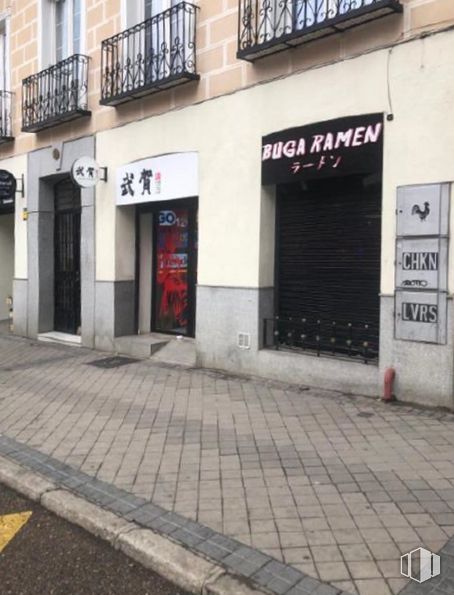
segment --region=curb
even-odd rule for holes
[[[76,469],[50,456],[0,433],[0,482],[42,505],[63,518],[82,527],[107,542],[144,566],[153,570],[175,584],[198,595],[257,595],[269,593],[276,595],[349,595],[339,588],[309,576],[298,569],[282,562],[259,550],[146,500]]]
[[[93,535],[106,541],[116,549],[183,589],[197,595],[265,595],[271,592],[247,585],[243,577],[231,575],[224,568],[197,555],[167,539],[133,522],[128,521],[64,489],[0,455],[0,483],[14,490],[66,520],[81,527]]]

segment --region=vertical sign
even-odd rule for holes
[[[17,185],[15,176],[10,172],[6,170],[0,170],[0,212],[14,212],[15,199],[16,187]]]
[[[410,186],[398,188],[397,199],[396,280],[395,307],[395,339],[442,344],[446,343],[447,321],[448,257],[449,207],[450,184],[429,184],[428,185]]]

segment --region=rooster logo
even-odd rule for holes
[[[412,207],[412,215],[413,215],[417,214],[419,217],[421,221],[425,221],[428,216],[430,213],[430,207],[429,202],[424,202],[424,210],[421,210],[420,206],[416,204]]]

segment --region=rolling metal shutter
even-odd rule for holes
[[[328,179],[309,182],[306,190],[302,190],[300,184],[278,186],[277,233],[276,261],[277,271],[277,313],[280,319],[304,321],[313,335],[322,330],[327,344],[335,342],[342,347],[348,339],[346,328],[364,329],[365,325],[369,325],[368,340],[376,351],[378,346],[380,272],[381,232],[381,185],[372,184],[363,176],[351,176],[346,178]],[[334,342],[332,337],[334,324],[340,334]]]

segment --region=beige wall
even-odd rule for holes
[[[0,279],[0,321],[8,318],[8,313],[9,309],[6,304],[6,298],[12,296],[14,265],[14,215],[0,215],[0,255],[1,260]]]
[[[24,176],[24,197],[20,192],[16,192],[15,225],[14,223],[15,233],[14,270],[14,277],[18,279],[26,279],[28,275],[27,262],[28,262],[27,247],[27,223],[23,216],[23,211],[27,206],[26,192],[27,188],[27,155],[23,155],[7,159],[2,161],[0,167],[9,171],[17,178],[17,189],[20,190],[22,186],[21,178]],[[0,260],[0,274],[2,274],[3,267]]]
[[[454,177],[454,129],[450,124],[454,119],[454,62],[452,58],[454,30],[401,45],[391,50],[381,50],[321,69],[314,69],[286,79],[255,87],[205,103],[101,133],[97,136],[97,155],[101,164],[109,166],[109,183],[97,185],[97,278],[108,280],[134,278],[133,208],[115,208],[114,183],[116,167],[137,159],[177,151],[198,151],[200,159],[200,222],[199,283],[203,285],[251,287],[272,285],[272,248],[267,248],[260,263],[260,246],[273,246],[273,200],[270,191],[262,191],[260,177],[260,148],[262,135],[290,127],[355,114],[390,111],[389,96],[393,106],[394,120],[385,122],[383,209],[382,293],[392,293],[394,286],[395,202],[396,189],[398,185],[451,181]],[[451,272],[450,291],[454,291],[454,276]]]
[[[200,82],[150,96],[116,108],[99,106],[100,52],[101,40],[121,31],[120,0],[86,0],[86,50],[90,57],[89,106],[93,113],[92,117],[56,127],[38,134],[21,133],[21,82],[23,78],[38,71],[38,39],[40,27],[38,15],[38,0],[0,0],[0,12],[10,11],[11,17],[11,33],[12,89],[15,93],[14,132],[16,139],[15,144],[0,147],[0,159],[74,137],[78,137],[138,119],[209,99],[262,81],[289,74],[325,63],[343,59],[386,44],[397,42],[430,29],[449,26],[454,23],[454,2],[450,0],[401,0],[405,10],[404,16],[393,15],[342,34],[338,35],[272,56],[252,64],[237,59],[238,0],[197,0],[199,7],[197,38],[197,50],[198,70],[201,76]]]

